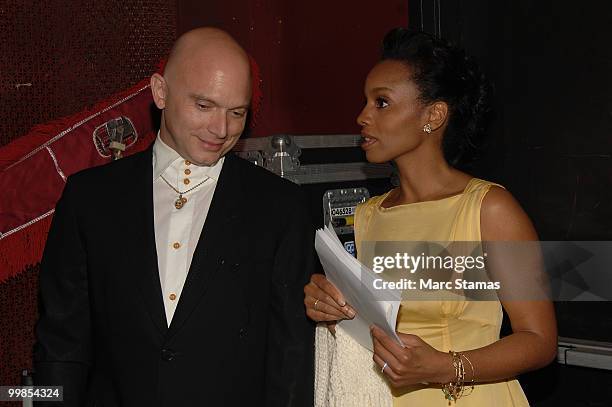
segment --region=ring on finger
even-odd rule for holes
[[[315,299],[317,300],[314,302],[313,308],[316,312],[317,308],[317,305],[319,301],[319,299]]]
[[[381,373],[385,374],[384,373],[385,368],[389,365],[387,364],[389,363],[385,362],[381,370]]]

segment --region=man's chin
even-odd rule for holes
[[[221,154],[219,153],[214,153],[200,154],[199,156],[195,157],[190,161],[194,164],[198,166],[213,166],[226,154],[225,152]]]

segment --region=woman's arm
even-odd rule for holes
[[[543,367],[553,360],[557,351],[557,335],[556,320],[552,303],[547,300],[502,300],[502,304],[510,320],[513,333],[486,347],[466,353],[476,368],[478,381],[487,381],[511,377],[523,372]],[[486,194],[481,207],[481,239],[486,242],[503,241],[537,241],[538,237],[530,220],[518,203],[508,191],[493,186],[490,191]]]

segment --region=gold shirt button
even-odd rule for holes
[[[185,160],[184,162],[186,166],[187,164],[187,166],[191,165],[191,162],[189,160]]]
[[[187,185],[190,183],[190,180],[186,178],[186,179],[183,180],[184,184]]]
[[[189,175],[191,174],[191,170],[189,169],[185,169],[184,172],[185,175]]]
[[[182,245],[178,242],[175,242],[172,247],[175,249],[179,249],[181,246]]]
[[[169,295],[169,299],[172,301],[174,301],[176,298],[176,294],[172,293]]]

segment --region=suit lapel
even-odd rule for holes
[[[136,181],[137,188],[135,201],[140,203],[133,214],[135,229],[137,236],[138,248],[133,259],[138,263],[133,267],[136,272],[136,284],[154,324],[162,334],[166,333],[168,328],[165,313],[159,276],[155,237],[154,220],[153,195],[152,147],[142,153],[137,164],[138,168],[135,172],[141,178]]]
[[[188,274],[176,310],[169,328],[168,337],[173,336],[187,320],[209,287],[208,283],[211,278],[225,263],[228,250],[232,250],[233,235],[238,228],[241,199],[241,182],[237,160],[240,159],[230,154],[226,156],[207,216],[196,247]]]

